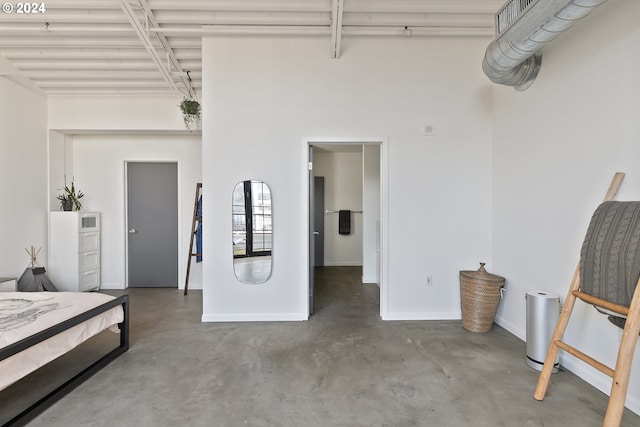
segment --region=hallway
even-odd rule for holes
[[[131,349],[33,421],[30,426],[54,426],[319,426],[506,426],[601,426],[608,397],[567,371],[553,375],[546,401],[538,402],[531,397],[539,374],[525,365],[524,343],[498,326],[485,335],[464,331],[459,321],[406,321],[384,322],[379,319],[379,293],[376,285],[361,285],[359,267],[323,267],[316,272],[316,313],[306,322],[250,323],[200,323],[202,293],[191,290],[187,296],[172,289],[130,289],[132,314]],[[640,426],[640,417],[626,410],[622,426]]]
[[[314,314],[310,318],[309,322],[339,322],[350,321],[375,323],[380,321],[380,297],[379,287],[371,284],[362,285],[361,278],[362,271],[360,267],[320,267],[315,269]]]

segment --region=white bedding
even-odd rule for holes
[[[0,349],[4,347],[109,301],[115,297],[98,293],[56,292],[0,292]],[[124,317],[122,306],[117,306],[107,311],[0,362],[0,391],[23,377],[74,348],[94,335],[123,321]]]

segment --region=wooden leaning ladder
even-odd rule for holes
[[[619,426],[622,418],[628,386],[633,355],[640,331],[640,293],[639,289],[640,279],[637,284],[629,307],[616,304],[580,291],[580,264],[577,265],[563,308],[555,328],[538,382],[534,394],[535,400],[543,400],[545,395],[559,349],[563,350],[569,354],[574,356],[612,378],[612,386],[603,425],[605,427]],[[607,309],[627,317],[619,347],[615,368],[612,369],[562,341],[575,302],[577,298],[593,305]],[[604,201],[613,201],[624,178],[624,173],[616,173],[605,196]]]
[[[202,221],[201,215],[198,215],[198,203],[201,195],[202,187],[202,183],[197,183],[196,186],[194,204],[192,224],[190,238],[188,259],[187,263],[185,284],[184,291],[184,295],[187,295],[188,291],[188,287],[190,272],[191,262],[193,257],[202,256],[201,253],[194,252],[193,248],[195,236],[197,231],[197,227],[198,223]]]

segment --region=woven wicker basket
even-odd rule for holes
[[[490,331],[493,325],[494,319],[501,297],[501,288],[504,286],[505,278],[487,272],[484,267],[485,263],[480,263],[480,268],[476,271],[460,271],[460,286],[462,321],[462,326],[469,331],[482,333]]]

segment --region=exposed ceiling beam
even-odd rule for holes
[[[15,66],[22,70],[35,70],[39,69],[60,70],[100,70],[104,71],[111,70],[142,70],[147,71],[157,69],[152,62],[146,58],[143,60],[128,60],[108,59],[87,61],[77,60],[48,60],[44,59],[28,60],[23,59],[12,61]]]
[[[33,70],[25,70],[19,73],[35,79],[54,79],[66,80],[94,78],[101,79],[129,79],[133,80],[140,79],[151,79],[162,80],[155,71],[135,70],[121,70],[81,69],[51,70],[53,69],[39,70],[35,69]],[[201,78],[203,72],[197,71],[191,73],[194,78]],[[0,68],[0,75],[2,71]]]
[[[129,70],[125,71],[119,70],[111,70],[107,71],[103,70],[28,70],[23,73],[33,79],[51,80],[56,79],[64,81],[79,79],[95,79],[134,80],[153,80],[153,79],[162,81],[159,77],[157,73],[153,72],[137,71],[133,72]]]
[[[4,48],[1,55],[12,60],[21,59],[102,59],[110,57],[117,59],[148,59],[148,54],[141,46],[140,49],[114,49],[110,48],[102,49],[95,49],[67,48],[60,46],[43,49],[39,48]],[[193,56],[194,59],[199,56]]]
[[[240,1],[236,0],[230,1],[209,0],[205,2],[184,0],[180,1],[170,0],[153,0],[154,10],[183,11],[201,11],[205,10],[226,11],[235,11],[239,12],[248,11],[279,12],[330,12],[326,0],[282,1]]]
[[[72,82],[72,86],[79,89],[88,87],[91,88],[105,87],[107,88],[116,84],[117,84],[117,87],[126,88],[152,88],[159,89],[166,88],[166,84],[161,80],[150,80],[148,79],[136,81],[132,80],[120,81],[111,81],[107,79],[100,79],[102,80],[95,81],[77,80]],[[56,79],[50,80],[37,80],[38,85],[45,89],[50,88],[65,88],[69,87],[69,82],[57,80]]]
[[[62,37],[58,38],[30,37],[23,37],[15,38],[0,36],[0,48],[17,48],[21,47],[26,48],[48,48],[53,47],[78,48],[115,48],[119,49],[130,48],[138,49],[142,47],[139,39],[135,37],[111,37],[107,38],[101,37]]]
[[[341,44],[342,30],[342,26],[344,6],[343,0],[333,0],[332,14],[331,27],[331,58],[336,59],[340,57]]]
[[[178,73],[181,82],[189,97],[195,97],[195,95],[190,76],[182,68],[179,61],[174,53],[172,48],[166,37],[160,33],[156,33],[156,36],[166,53],[168,61],[174,72]],[[138,0],[143,9],[146,16],[149,21],[149,27],[159,28],[160,24],[155,17],[146,0]]]
[[[93,88],[70,86],[71,87],[57,88],[45,88],[42,90],[45,94],[54,96],[57,95],[92,96],[111,95],[143,95],[147,96],[154,95],[167,95],[167,90],[166,86],[163,88],[133,88],[116,86],[109,88]]]
[[[299,26],[277,25],[262,26],[230,25],[205,25],[200,28],[187,27],[159,28],[151,28],[150,32],[160,32],[170,35],[188,35],[192,36],[221,35],[293,35],[326,36],[331,34],[332,29],[327,26]],[[459,37],[491,37],[495,34],[492,26],[480,27],[426,26],[352,26],[342,25],[341,36],[437,36],[444,37],[448,36]]]
[[[24,24],[17,26],[2,25],[0,28],[0,36],[20,36],[24,35],[31,36],[53,37],[68,36],[94,36],[98,35],[103,36],[122,36],[133,35],[133,30],[129,24],[104,26],[100,25],[91,25],[83,26],[64,24],[54,24],[46,23],[44,24]]]
[[[200,93],[202,86],[202,38],[210,36],[251,35],[259,37],[263,35],[317,37],[329,42],[329,57],[341,58],[343,40],[353,37],[494,37],[495,12],[506,0],[125,0],[46,0],[46,14],[0,14],[0,59],[12,62],[14,69],[0,68],[3,78],[31,80],[48,94],[74,94],[144,93],[187,94],[191,88]]]
[[[121,0],[121,7],[138,36],[144,45],[147,51],[163,77],[173,90],[178,90],[170,71],[165,65],[149,36],[149,34],[138,20],[136,14],[128,0]]]
[[[433,26],[425,27],[410,26],[404,27],[373,27],[351,26],[344,26],[342,31],[344,36],[402,36],[407,37],[411,36],[430,37],[491,37],[495,34],[493,28],[446,27]]]
[[[345,12],[380,13],[409,13],[413,14],[430,13],[443,13],[444,10],[448,13],[463,13],[488,14],[493,15],[496,11],[496,4],[486,1],[446,0],[431,0],[427,1],[421,0],[412,1],[364,0],[349,0],[345,7]],[[498,0],[498,5],[502,2]]]
[[[92,0],[90,1],[86,1],[82,3],[82,9],[89,10],[119,10],[112,0]],[[47,2],[46,5],[47,11],[62,9],[68,9],[77,10],[79,5],[78,4],[78,0],[56,0],[53,2]]]
[[[200,28],[189,27],[157,28],[149,29],[153,32],[161,32],[166,34],[177,35],[202,36],[207,35],[219,35],[223,34],[230,35],[236,34],[241,35],[259,35],[263,34],[280,35],[327,35],[331,32],[329,26],[301,26],[279,25],[204,25]]]
[[[398,14],[394,13],[384,14],[356,13],[351,13],[347,14],[345,10],[345,16],[343,25],[351,25],[374,26],[378,25],[385,26],[399,25],[404,26],[458,26],[481,27],[493,27],[495,20],[494,15],[474,14],[453,14],[449,13],[431,14]]]
[[[164,26],[179,25],[215,25],[217,24],[224,25],[325,25],[329,26],[331,15],[329,12],[320,14],[314,13],[284,13],[262,12],[227,13],[221,12],[203,11],[199,13],[180,14],[176,13],[156,13],[156,18],[162,22]]]
[[[20,14],[14,13],[8,14],[6,13],[0,14],[0,23],[6,24],[27,23],[43,23],[43,21],[54,23],[105,24],[110,24],[127,23],[119,10],[115,9],[107,11],[101,11],[94,13],[86,11],[57,11],[47,8],[46,14]]]

